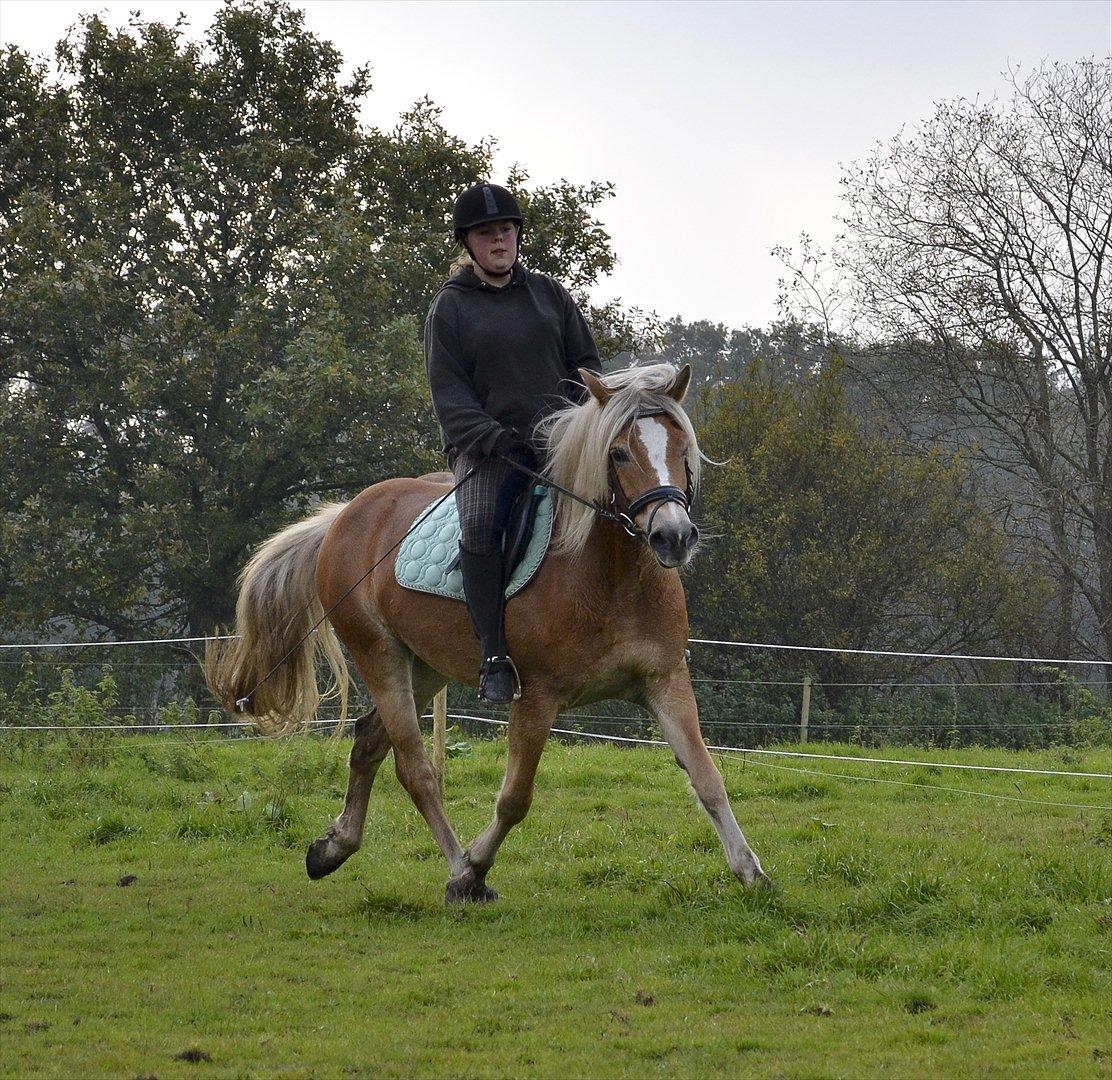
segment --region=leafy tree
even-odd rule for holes
[[[789,320],[776,322],[767,329],[751,327],[735,329],[705,320],[687,323],[677,316],[660,327],[653,358],[667,361],[679,366],[690,363],[693,373],[688,408],[697,424],[701,422],[705,392],[719,386],[724,382],[745,380],[755,360],[760,360],[765,377],[782,384],[808,378],[820,370],[829,362],[831,354],[825,336],[815,327],[804,322]]]
[[[839,361],[814,378],[787,384],[757,360],[740,378],[707,391],[700,439],[705,454],[723,465],[707,468],[702,513],[710,538],[689,572],[692,612],[697,614],[699,636],[845,648],[885,648],[930,652],[1013,650],[1022,644],[1039,615],[1039,582],[1020,581],[1001,560],[997,530],[963,493],[969,472],[961,459],[907,452],[905,447],[866,437],[846,404]],[[860,661],[833,656],[816,661],[817,670],[828,680],[864,670]]]
[[[451,260],[450,207],[454,193],[491,170],[491,145],[467,145],[446,131],[432,102],[420,100],[391,131],[365,129],[357,114],[371,81],[363,68],[343,82],[339,50],[306,31],[301,13],[283,2],[241,2],[222,7],[201,42],[186,38],[183,25],[139,20],[114,32],[97,16],[86,17],[57,48],[58,74],[13,46],[0,57],[0,388],[0,600],[7,625],[45,631],[66,623],[121,634],[184,629],[198,634],[231,617],[235,574],[251,546],[319,499],[344,497],[386,476],[424,471],[440,462],[424,375],[420,336],[423,315]],[[528,249],[534,263],[582,289],[613,264],[609,240],[591,214],[611,189],[600,183],[527,189],[521,172],[514,176],[530,214]],[[604,309],[595,324],[627,343],[633,329]]]

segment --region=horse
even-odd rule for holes
[[[230,713],[237,702],[265,735],[304,729],[322,700],[316,677],[316,655],[321,652],[333,672],[332,688],[345,705],[351,678],[339,643],[343,643],[371,695],[374,707],[355,721],[344,810],[306,852],[306,873],[315,880],[334,872],[362,846],[368,800],[377,770],[392,749],[397,777],[425,819],[449,867],[445,902],[488,902],[498,897],[486,880],[500,845],[531,808],[536,770],[559,709],[615,698],[644,706],[657,723],[718,834],[731,872],[746,886],[771,884],[737,823],[719,772],[703,740],[686,655],[689,630],[684,590],[677,570],[692,557],[699,537],[688,510],[700,478],[701,455],[691,422],[682,406],[691,378],[691,366],[639,365],[600,376],[580,370],[589,393],[582,404],[567,404],[541,421],[542,473],[556,490],[552,544],[533,581],[506,603],[506,636],[519,673],[520,695],[509,708],[507,767],[490,825],[466,850],[445,815],[436,774],[426,754],[418,720],[433,697],[450,680],[475,685],[481,657],[466,607],[458,600],[402,589],[388,556],[431,503],[451,492],[451,474],[389,479],[369,487],[349,502],[331,504],[264,541],[241,573],[234,640],[209,642],[204,665],[209,688]]]

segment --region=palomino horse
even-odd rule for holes
[[[362,843],[369,794],[379,766],[393,748],[397,776],[424,817],[450,867],[446,901],[489,901],[497,896],[485,883],[500,844],[530,808],[537,765],[558,709],[605,699],[623,699],[646,707],[659,725],[720,837],[731,870],[744,884],[769,883],[734,817],[721,777],[700,734],[697,706],[685,658],[689,622],[677,567],[689,561],[699,535],[686,510],[699,478],[700,455],[691,423],[681,406],[691,371],[662,364],[626,369],[601,378],[582,372],[591,397],[553,413],[540,428],[547,447],[544,475],[590,503],[628,512],[627,529],[566,496],[558,496],[553,545],[533,582],[507,603],[506,633],[521,679],[522,693],[509,710],[507,770],[491,825],[465,850],[445,815],[434,771],[426,755],[417,718],[448,679],[474,684],[481,657],[464,603],[404,589],[396,582],[391,549],[431,503],[450,489],[442,475],[377,483],[346,504],[331,505],[269,539],[244,568],[237,608],[238,641],[211,643],[205,669],[210,687],[228,709],[254,689],[248,709],[263,732],[278,733],[307,724],[319,703],[313,652],[322,648],[346,702],[347,669],[336,638],[346,646],[373,698],[374,708],[356,721],[345,807],[324,836],[311,843],[305,860],[309,877],[320,878],[337,869]],[[298,643],[326,610],[330,623]],[[259,683],[291,648],[294,655],[259,687]],[[351,588],[381,558],[382,564]]]

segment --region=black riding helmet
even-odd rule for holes
[[[506,188],[494,184],[479,183],[461,193],[456,200],[453,210],[453,220],[455,239],[466,248],[465,237],[467,230],[482,223],[500,220],[514,220],[519,230],[519,242],[523,224],[523,216],[517,200]]]

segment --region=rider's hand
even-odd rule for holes
[[[530,443],[513,430],[505,429],[499,436],[494,445],[494,456],[511,459],[534,470],[537,465],[537,457],[535,451]]]

